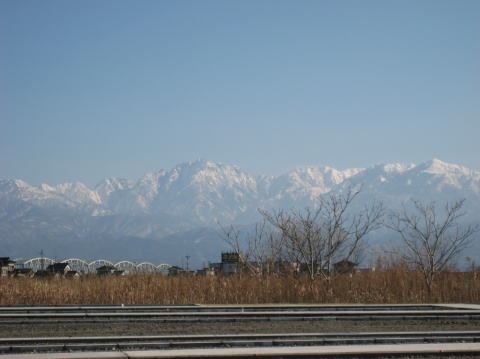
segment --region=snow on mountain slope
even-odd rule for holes
[[[34,187],[21,180],[0,180],[0,198],[3,204],[14,201],[20,201],[30,203],[37,206],[44,207],[69,207],[74,208],[79,204],[86,201],[96,202],[97,198],[97,194],[82,184],[66,184],[54,187],[43,184],[38,187]]]
[[[444,162],[434,159],[417,165],[410,165],[406,166],[397,164],[391,165],[380,165],[374,166],[346,180],[333,190],[338,191],[348,186],[361,186],[362,190],[360,203],[368,199],[375,199],[383,202],[387,208],[395,209],[413,199],[428,202],[434,201],[438,203],[452,202],[462,199],[466,199],[465,209],[472,220],[480,208],[480,171],[474,171],[457,165]]]
[[[417,171],[426,175],[430,175],[432,176],[431,180],[426,183],[430,185],[434,185],[438,192],[450,187],[460,190],[468,190],[474,192],[472,193],[480,194],[480,171],[476,171],[454,164],[447,163],[437,159],[434,159],[417,166]]]
[[[434,159],[418,165],[408,165],[396,164],[378,165],[364,169],[351,169],[340,171],[330,167],[309,167],[298,169],[277,177],[263,177],[250,175],[238,167],[200,160],[183,163],[170,170],[163,170],[143,176],[137,182],[116,178],[105,179],[92,190],[80,183],[69,183],[56,186],[42,185],[34,187],[20,180],[0,180],[0,207],[4,214],[8,212],[7,203],[21,202],[41,208],[71,208],[87,216],[138,216],[183,218],[192,225],[214,225],[218,220],[222,223],[249,223],[258,218],[257,208],[300,208],[311,205],[321,195],[341,190],[348,186],[363,185],[363,200],[375,198],[383,201],[386,207],[396,208],[402,203],[412,198],[423,200],[451,201],[466,198],[471,208],[480,208],[480,172]]]
[[[203,160],[199,160],[181,164],[169,171],[163,171],[156,179],[156,186],[150,187],[148,192],[143,184],[145,176],[133,190],[145,198],[146,204],[151,212],[167,212],[176,215],[183,215],[196,219],[201,223],[213,223],[217,220],[233,220],[254,205],[257,200],[257,184],[255,178],[243,171],[239,167],[219,164]]]
[[[91,190],[81,183],[75,182],[77,183],[67,183],[58,185],[54,187],[48,186],[48,192],[53,192],[57,195],[62,195],[67,199],[75,203],[82,204],[101,204],[101,199],[98,192]]]
[[[287,173],[278,177],[269,178],[265,179],[266,197],[264,200],[269,207],[279,207],[306,206],[321,195],[329,192],[337,185],[341,183],[346,179],[363,171],[364,169],[357,168],[340,171],[330,167],[305,167]]]
[[[480,172],[434,159],[418,165],[386,164],[373,166],[365,169],[351,169],[340,171],[330,167],[310,167],[294,170],[277,177],[253,176],[238,167],[200,160],[180,164],[174,168],[145,175],[136,182],[118,178],[104,179],[93,190],[80,183],[70,183],[54,186],[43,184],[37,187],[28,184],[21,180],[0,180],[0,245],[5,255],[16,256],[35,255],[42,248],[52,251],[58,250],[57,256],[94,253],[114,254],[120,258],[155,256],[183,251],[194,249],[197,257],[207,259],[219,251],[223,243],[216,233],[217,221],[224,225],[233,223],[249,225],[260,218],[256,208],[268,209],[313,206],[318,197],[345,190],[346,186],[363,186],[361,196],[354,202],[357,208],[372,200],[381,200],[387,209],[395,209],[412,199],[442,203],[465,198],[466,221],[478,222],[480,209]],[[382,233],[378,240],[385,240]]]
[[[119,191],[127,190],[131,188],[133,184],[132,182],[126,179],[120,178],[106,178],[95,186],[95,190],[103,203],[105,203],[110,197],[112,193]]]

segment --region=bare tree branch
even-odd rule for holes
[[[348,214],[352,202],[359,194],[361,190],[349,188],[345,192],[338,194],[333,194],[320,198],[317,209],[306,208],[302,211],[294,210],[289,211],[281,210],[268,212],[260,211],[264,218],[281,232],[285,249],[291,259],[304,266],[312,281],[319,274],[329,281],[332,276],[334,261],[342,259],[347,261],[353,258],[359,258],[362,247],[362,242],[369,233],[380,226],[384,210],[380,202],[365,207],[355,215],[351,216]]]
[[[426,204],[413,200],[414,214],[403,205],[402,211],[391,213],[386,226],[399,234],[404,247],[399,254],[402,259],[422,272],[429,292],[431,291],[434,280],[438,273],[450,266],[459,253],[467,247],[474,238],[474,234],[480,231],[480,226],[466,225],[462,227],[458,222],[464,214],[461,210],[466,200],[455,201],[457,202],[445,204],[443,220],[437,214],[436,204],[433,202]]]

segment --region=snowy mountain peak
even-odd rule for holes
[[[106,178],[95,186],[95,190],[102,202],[105,203],[110,197],[112,193],[113,193],[130,189],[133,185],[132,181],[122,178],[117,178],[114,177],[110,178]]]
[[[327,166],[325,167],[306,167],[291,171],[278,177],[272,177],[264,179],[266,191],[270,197],[276,200],[276,203],[272,203],[271,206],[290,206],[299,201],[306,205],[308,201],[314,200],[319,196],[328,192],[348,178],[357,174],[363,171],[363,169],[348,169],[343,171]]]
[[[22,180],[18,179],[16,179],[12,182],[19,188],[30,188],[30,185]]]
[[[11,180],[13,179],[0,179],[0,196],[4,195],[8,193],[14,193],[25,192],[29,191],[33,188],[25,182],[19,179]]]
[[[416,166],[413,164],[407,164],[409,165],[398,163],[391,163],[393,164],[389,164],[383,165],[383,167],[384,171],[388,173],[401,173],[410,170]]]
[[[37,254],[39,248],[49,248],[57,252],[64,245],[71,245],[73,255],[78,255],[79,249],[90,249],[96,256],[99,248],[105,247],[106,254],[111,255],[112,250],[123,250],[122,257],[129,257],[134,248],[142,250],[142,255],[149,251],[155,258],[170,245],[177,251],[181,248],[191,248],[191,243],[180,244],[175,236],[182,233],[187,233],[192,242],[198,239],[197,228],[217,228],[219,223],[249,225],[259,220],[258,208],[268,210],[313,207],[317,204],[320,196],[340,193],[347,187],[362,187],[362,192],[355,201],[355,208],[361,208],[369,201],[381,201],[388,210],[398,209],[413,198],[427,203],[435,200],[438,204],[466,198],[464,219],[468,222],[477,223],[480,210],[480,172],[434,159],[418,165],[383,164],[370,167],[340,170],[327,166],[323,167],[313,166],[296,169],[279,176],[253,176],[238,167],[205,160],[197,160],[180,164],[171,169],[146,174],[135,182],[120,178],[106,178],[92,190],[80,183],[68,183],[52,186],[45,184],[33,187],[21,180],[0,180],[0,232],[7,245],[2,247],[18,249],[18,255],[24,255],[25,248],[34,248]],[[151,243],[164,240],[161,250],[151,250]],[[109,245],[100,245],[107,238],[122,239]],[[221,247],[217,244],[212,246],[216,256]],[[82,240],[90,240],[91,245],[85,245]],[[132,244],[126,249],[124,240]]]
[[[469,169],[459,165],[444,162],[438,159],[433,159],[423,163],[418,166],[424,173],[428,173],[438,175],[453,174],[463,176],[468,176],[475,172]]]
[[[67,198],[67,199],[76,203],[87,203],[92,202],[96,204],[101,204],[101,199],[97,192],[93,191],[88,188],[82,183],[75,182],[73,183],[66,183],[55,186],[55,193],[60,194]]]
[[[45,192],[53,192],[57,189],[56,188],[47,184],[43,184],[43,183],[38,186],[39,189]]]
[[[223,219],[227,221],[251,221],[257,214],[257,208],[284,208],[309,206],[322,195],[340,190],[344,186],[361,185],[372,198],[377,197],[386,202],[399,203],[410,198],[422,198],[433,192],[438,199],[440,194],[444,194],[445,198],[470,197],[475,201],[480,195],[480,172],[434,159],[416,166],[396,163],[376,165],[368,168],[354,168],[341,171],[329,166],[321,167],[310,166],[294,170],[277,177],[253,176],[238,167],[201,159],[180,164],[171,169],[146,174],[135,183],[121,178],[106,178],[92,190],[81,183],[67,183],[55,186],[44,184],[34,188],[21,180],[0,180],[0,196],[4,199],[19,200],[41,206],[66,207],[97,214],[146,215],[168,214],[205,224]]]
[[[173,170],[177,170],[180,171],[185,170],[194,171],[192,172],[208,169],[216,169],[224,167],[225,165],[204,159],[196,159],[196,160],[184,162],[177,165]]]
[[[228,165],[200,159],[195,161],[183,163],[177,166],[167,174],[168,182],[171,183],[176,180],[179,185],[186,186],[192,185],[201,186],[207,185],[209,186],[231,186],[236,184],[251,183],[255,179],[237,166]],[[214,187],[210,188],[214,191]]]

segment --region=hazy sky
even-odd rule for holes
[[[115,176],[137,179],[141,175],[197,158],[238,165],[249,172],[260,174],[278,174],[304,165],[330,165],[338,168],[361,167],[384,162],[421,162],[435,157],[480,170],[480,1],[441,0],[356,1],[281,1],[247,0],[227,1],[98,1],[0,0],[0,178],[21,178],[32,184],[78,181],[93,185],[104,177]]]

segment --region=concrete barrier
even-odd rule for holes
[[[233,358],[237,357],[248,358],[290,357],[295,358],[318,356],[363,356],[383,354],[387,355],[400,354],[410,355],[419,354],[433,354],[446,355],[458,353],[480,354],[480,343],[454,343],[452,344],[413,344],[391,345],[365,345],[331,346],[294,347],[278,348],[246,348],[224,349],[197,349],[165,350],[106,352],[53,353],[45,354],[34,354],[0,355],[0,359],[118,359],[168,359]]]

